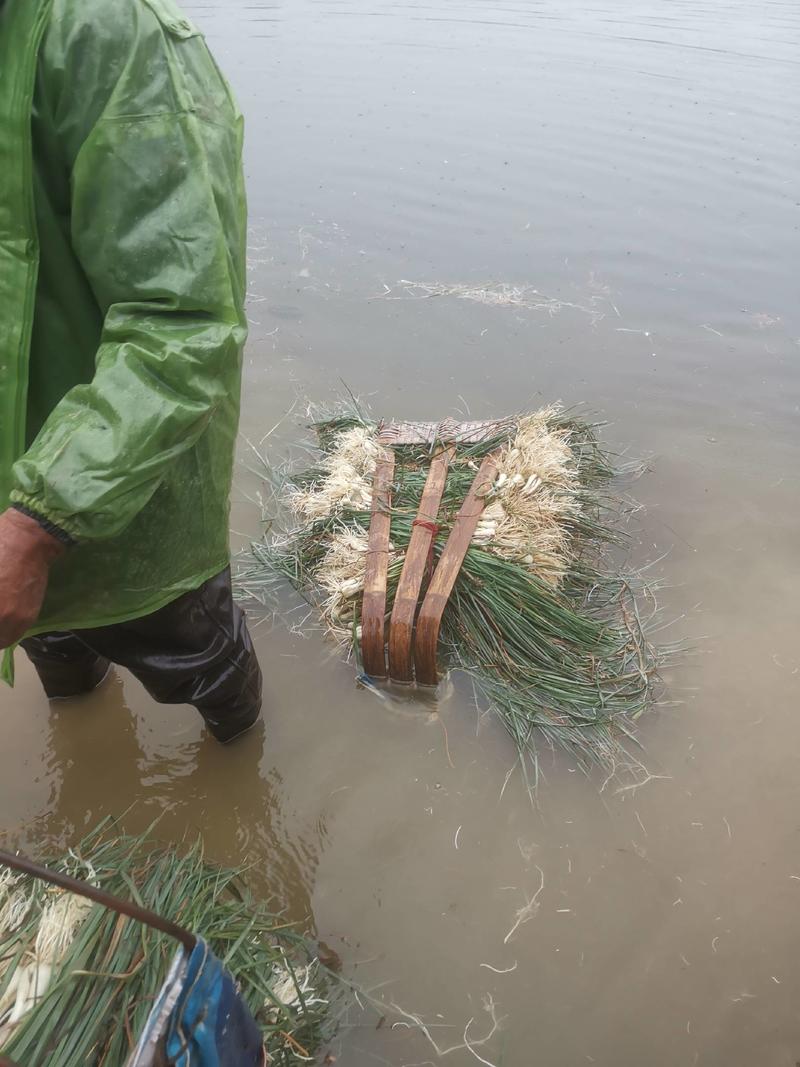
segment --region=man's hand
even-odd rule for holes
[[[51,563],[65,551],[65,547],[54,537],[49,534],[33,519],[11,508],[0,515],[0,650],[15,644],[35,622],[39,615],[46,590]]]

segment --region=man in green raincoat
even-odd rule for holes
[[[35,665],[49,698],[77,696],[98,684],[113,662],[129,667],[158,701],[194,704],[214,736],[226,742],[254,724],[260,712],[261,677],[242,614],[232,601],[228,565],[228,504],[239,409],[241,354],[245,336],[245,206],[241,161],[242,119],[200,33],[169,0],[0,0],[0,650],[20,642]]]

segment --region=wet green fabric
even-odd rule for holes
[[[54,565],[44,609],[34,632],[99,626],[148,614],[222,569],[228,563],[228,504],[239,404],[241,353],[245,335],[245,204],[241,163],[242,119],[201,35],[169,0],[6,0],[0,9],[0,400],[0,511],[10,500],[24,505],[65,530],[78,542]],[[35,28],[43,22],[40,46]]]

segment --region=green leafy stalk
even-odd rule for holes
[[[183,850],[156,845],[146,837],[118,836],[109,820],[82,842],[66,860],[52,859],[53,868],[73,871],[76,854],[93,871],[95,884],[120,897],[133,897],[145,906],[203,936],[240,985],[244,997],[265,1036],[270,1063],[287,1067],[309,1060],[329,1030],[333,983],[316,958],[313,945],[301,932],[250,895],[240,870],[218,868],[206,862],[199,842]],[[94,904],[80,923],[42,998],[14,1029],[1,1050],[16,1063],[56,1067],[121,1067],[136,1044],[177,948],[171,938]],[[19,969],[34,958],[36,940],[44,910],[61,891],[19,875],[10,890],[24,893],[29,900],[21,924],[0,928],[0,1002]]]

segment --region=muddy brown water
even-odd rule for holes
[[[247,119],[252,333],[247,351],[243,433],[256,443],[299,399],[326,400],[345,381],[383,414],[426,419],[464,411],[485,418],[549,400],[587,405],[610,423],[605,440],[651,462],[639,484],[633,563],[654,561],[670,638],[695,640],[698,651],[668,673],[670,705],[641,722],[640,736],[652,780],[636,790],[584,776],[564,753],[542,758],[546,780],[532,808],[517,774],[501,792],[514,755],[500,726],[478,715],[464,692],[447,693],[438,708],[387,705],[362,690],[321,639],[291,632],[280,618],[255,628],[266,677],[266,730],[225,751],[205,739],[190,708],[158,708],[124,672],[86,701],[49,709],[24,662],[14,694],[3,693],[2,825],[19,842],[51,835],[70,843],[105,813],[122,813],[134,829],[163,812],[162,834],[202,833],[214,859],[249,862],[294,917],[309,917],[363,987],[425,1021],[449,1065],[793,1067],[800,1059],[800,725],[798,433],[799,387],[797,123],[800,21],[795,3],[581,0],[379,2],[360,0],[188,4],[236,88]],[[332,1049],[346,1066],[439,1064],[436,1052],[418,1031],[354,1014]],[[258,485],[243,443],[232,518],[238,542],[259,532]],[[526,307],[425,294],[407,284],[526,289]],[[271,434],[272,454],[281,456],[300,431],[290,418]],[[490,998],[501,1026],[491,1031]]]

